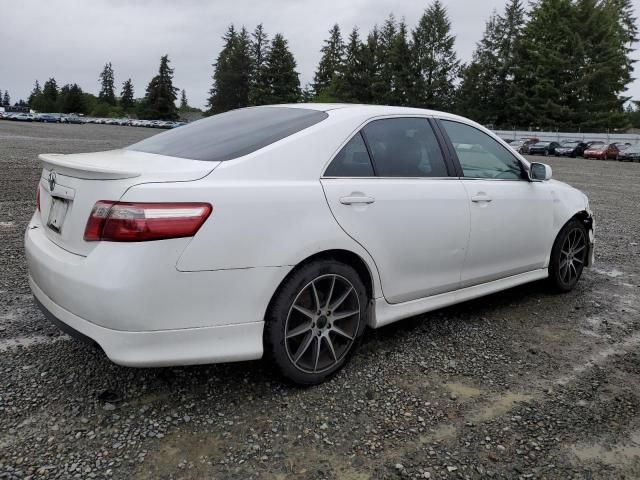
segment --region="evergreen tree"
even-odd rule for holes
[[[412,66],[412,53],[409,46],[407,38],[407,26],[403,19],[398,25],[398,31],[392,42],[389,58],[392,68],[392,77],[391,90],[389,100],[389,104],[394,105],[409,105],[417,103],[415,92],[415,75]]]
[[[309,103],[313,102],[314,98],[314,95],[313,88],[310,84],[306,84],[301,93],[301,97],[300,99],[302,103]]]
[[[10,106],[11,104],[9,92],[6,90],[5,89],[4,95],[2,101],[3,106]]]
[[[576,30],[580,37],[580,46],[575,57],[578,67],[576,71],[576,89],[574,98],[569,107],[576,111],[573,121],[583,129],[623,128],[627,126],[628,118],[624,111],[624,105],[628,97],[621,96],[631,79],[632,62],[629,56],[629,34],[621,23],[619,5],[615,2],[598,2],[594,0],[577,0],[573,7],[576,20]]]
[[[125,112],[129,111],[133,108],[135,104],[133,84],[131,78],[128,78],[123,84],[120,97],[120,105]]]
[[[100,75],[101,88],[98,96],[99,100],[112,106],[116,104],[116,100],[114,86],[114,74],[112,65],[109,61],[104,67]]]
[[[33,108],[41,112],[56,112],[57,110],[58,89],[57,84],[54,78],[49,78],[44,84],[42,92],[35,100],[35,105]]]
[[[369,39],[372,50],[373,60],[375,69],[371,84],[371,94],[374,103],[381,104],[392,104],[393,100],[392,95],[394,74],[395,67],[392,58],[392,53],[398,32],[398,27],[394,15],[390,14],[379,31],[375,28]]]
[[[631,46],[638,41],[638,36],[639,32],[638,25],[638,20],[635,16],[633,0],[606,0],[605,3],[609,3],[611,8],[618,13],[619,21],[618,25],[622,32],[622,36],[623,42],[629,46],[629,53],[631,50]]]
[[[451,26],[446,9],[439,0],[435,1],[426,9],[413,33],[413,58],[417,76],[417,80],[415,88],[415,106],[439,109],[451,109],[454,98],[455,88],[455,81],[459,75],[460,65],[454,49],[455,38],[451,33]]]
[[[214,66],[213,83],[208,104],[210,114],[223,112],[229,110],[249,106],[249,86],[252,62],[250,54],[250,41],[248,33],[244,26],[238,34],[232,24],[223,38],[225,44]]]
[[[294,103],[299,101],[301,94],[300,87],[299,74],[295,71],[296,65],[295,59],[289,49],[287,40],[280,34],[276,34],[272,40],[266,62],[264,73],[266,82],[268,86],[268,91],[264,99],[266,104]]]
[[[169,65],[170,61],[167,54],[161,57],[158,74],[151,80],[146,90],[146,94],[141,106],[140,117],[150,119],[175,120],[178,118],[177,109],[175,103],[177,99],[177,88],[173,86],[173,70]]]
[[[369,101],[370,81],[367,77],[367,73],[365,67],[365,48],[360,39],[358,29],[354,28],[350,34],[347,44],[345,48],[344,60],[336,78],[334,95],[340,102],[355,103],[365,103]]]
[[[265,96],[269,89],[265,77],[264,73],[269,50],[269,46],[268,37],[263,28],[263,24],[259,24],[255,29],[251,36],[250,52],[251,60],[251,69],[249,95],[249,105],[261,105],[265,103]]]
[[[382,85],[380,81],[381,49],[380,40],[380,35],[378,27],[374,26],[372,30],[368,35],[365,43],[363,44],[361,53],[362,75],[365,83],[367,87],[363,90],[359,99],[362,103],[383,103],[376,95],[378,94]]]
[[[34,87],[28,98],[28,102],[30,105],[33,104],[34,99],[39,95],[41,95],[42,91],[39,83],[36,79]]]
[[[82,89],[75,83],[73,84],[68,84],[62,87],[59,94],[60,110],[63,113],[85,113],[83,94]]]
[[[180,101],[180,105],[179,109],[182,111],[184,110],[188,110],[189,107],[185,89],[182,89],[181,92]]]
[[[463,68],[461,74],[462,79],[458,93],[457,111],[482,123],[510,127],[511,117],[510,111],[511,99],[515,94],[512,85],[516,66],[515,59],[516,44],[520,41],[524,24],[524,9],[520,0],[510,0],[506,7],[504,17],[493,13],[487,22],[482,39],[478,42],[471,63]]]
[[[342,68],[345,47],[339,27],[336,23],[329,31],[329,38],[325,41],[321,51],[322,55],[316,73],[315,71],[313,86],[316,96],[320,96],[328,92],[337,75]]]

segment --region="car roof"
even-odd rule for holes
[[[345,112],[374,116],[381,115],[400,115],[404,114],[411,115],[423,115],[438,116],[444,118],[458,118],[470,123],[469,119],[445,112],[427,109],[408,107],[381,105],[360,104],[338,103],[294,103],[292,104],[264,105],[268,107],[301,108],[326,112],[339,110]]]

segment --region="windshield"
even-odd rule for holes
[[[564,147],[573,147],[579,144],[579,142],[563,142],[562,145]]]
[[[329,116],[326,112],[300,108],[278,107],[252,107],[225,112],[151,137],[128,147],[131,150],[203,161],[226,161],[251,153],[320,122]]]

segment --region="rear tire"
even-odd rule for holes
[[[549,273],[548,281],[553,290],[560,292],[568,292],[572,290],[580,279],[583,269],[587,260],[588,246],[588,236],[587,231],[582,222],[574,218],[567,223],[562,229],[555,240],[552,250],[548,269]]]
[[[264,341],[266,355],[285,379],[299,385],[313,385],[321,383],[337,372],[346,364],[356,348],[368,322],[368,295],[362,280],[354,268],[334,259],[320,259],[307,264],[293,271],[276,292],[266,315]]]

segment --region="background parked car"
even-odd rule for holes
[[[31,122],[35,120],[35,116],[33,114],[27,113],[18,113],[17,115],[13,115],[10,119],[12,120],[19,121],[26,121]]]
[[[609,159],[613,159],[617,158],[619,151],[618,147],[614,144],[603,144],[596,144],[592,146],[585,150],[583,154],[584,158],[590,158],[604,160]]]
[[[626,148],[618,153],[617,158],[618,161],[635,161],[640,162],[640,145],[631,145]]]
[[[534,144],[539,142],[539,139],[536,137],[531,137],[527,138],[522,138],[523,144],[520,148],[519,152],[524,154],[528,154],[530,146]]]
[[[36,120],[40,122],[47,123],[58,123],[59,120],[58,117],[51,114],[45,113],[41,113],[36,116]]]
[[[556,148],[561,145],[557,142],[554,141],[550,142],[542,141],[530,145],[528,153],[531,155],[555,155],[556,151]]]
[[[561,143],[559,147],[556,148],[555,152],[556,156],[567,156],[573,158],[577,156],[582,156],[584,151],[587,147],[587,143],[573,140],[569,140]]]

